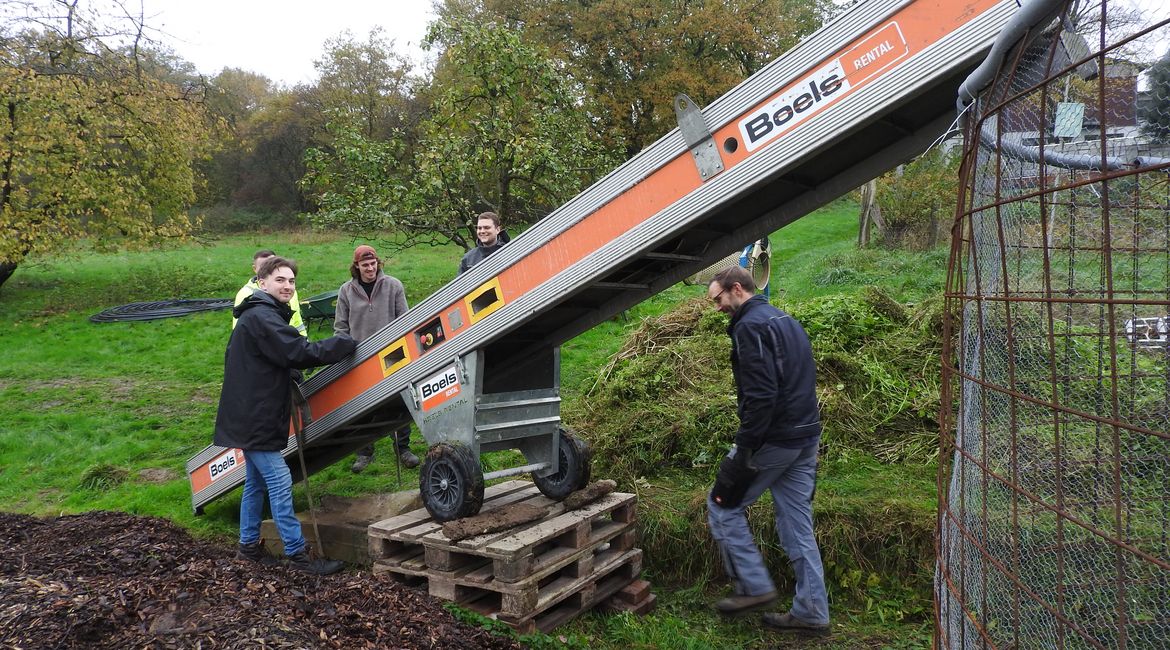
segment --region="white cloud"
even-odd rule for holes
[[[262,74],[283,85],[312,82],[316,77],[313,61],[321,57],[325,41],[347,29],[359,40],[364,40],[371,28],[381,25],[387,37],[395,40],[395,49],[420,64],[425,56],[419,45],[433,16],[428,0],[141,0],[147,25],[162,32],[158,39],[170,45],[178,55],[193,63],[200,72],[212,76],[224,67],[236,67]]]

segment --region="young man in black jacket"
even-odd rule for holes
[[[274,255],[262,263],[257,276],[260,289],[234,308],[237,321],[225,353],[224,379],[215,425],[214,444],[225,447],[242,449],[244,455],[246,472],[241,505],[239,551],[236,556],[273,566],[276,560],[265,553],[260,544],[260,529],[265,492],[291,568],[320,575],[335,573],[343,568],[342,562],[311,558],[293,507],[291,473],[281,453],[288,443],[292,404],[293,369],[304,369],[337,362],[353,352],[356,343],[348,336],[338,336],[318,342],[310,342],[288,323],[293,315],[289,303],[295,291],[296,263]]]
[[[476,231],[477,245],[465,253],[459,264],[459,275],[465,272],[500,249],[508,241],[502,230],[499,217],[495,212],[485,212],[478,215]]]
[[[708,287],[708,296],[720,310],[731,316],[728,332],[732,341],[731,357],[740,425],[730,452],[721,464],[708,501],[708,521],[736,593],[714,605],[721,614],[736,615],[765,607],[777,600],[777,592],[749,529],[745,510],[768,489],[773,496],[777,533],[795,573],[796,587],[790,612],[764,614],[763,623],[775,629],[826,632],[829,626],[829,613],[821,558],[813,532],[812,508],[821,424],[816,392],[815,365],[808,335],[794,318],[769,304],[762,295],[756,295],[754,281],[747,271],[737,266],[719,272]]]

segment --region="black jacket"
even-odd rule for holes
[[[357,344],[350,337],[339,336],[317,342],[310,342],[288,323],[293,311],[265,292],[259,290],[235,307],[233,314],[238,320],[225,352],[224,380],[215,424],[214,443],[224,447],[234,447],[249,451],[282,451],[288,443],[291,409],[292,368],[303,369],[336,362],[351,354]]]
[[[460,262],[459,269],[459,274],[462,274],[487,257],[496,252],[505,244],[509,241],[509,237],[505,232],[501,230],[497,237],[496,243],[489,247],[485,247],[477,241],[477,245],[466,252]]]
[[[756,295],[744,302],[731,317],[728,333],[732,341],[731,361],[737,389],[737,400],[740,425],[735,437],[736,446],[756,450],[766,443],[791,448],[799,448],[816,443],[822,430],[816,392],[815,365],[808,336],[799,323],[789,315],[769,304],[763,295]]]

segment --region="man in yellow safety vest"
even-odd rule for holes
[[[260,267],[267,259],[276,255],[274,251],[267,249],[263,249],[256,252],[253,257],[252,267],[254,275],[237,293],[234,300],[234,306],[238,306],[255,292],[260,289],[257,275]],[[292,318],[289,324],[295,328],[303,337],[308,337],[307,327],[304,323],[301,312],[298,296],[295,290],[288,305],[292,310]],[[234,331],[238,319],[233,316],[232,328]]]

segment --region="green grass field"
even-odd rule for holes
[[[203,537],[231,543],[237,530],[238,491],[207,506],[204,517],[193,516],[184,466],[187,459],[210,443],[230,322],[226,311],[149,322],[92,324],[86,318],[102,309],[130,302],[180,298],[230,297],[250,276],[250,256],[257,248],[272,248],[300,263],[299,293],[302,298],[337,288],[347,277],[354,240],[329,234],[305,233],[236,236],[141,252],[99,253],[78,245],[75,252],[25,263],[0,291],[0,397],[5,409],[0,428],[0,510],[48,516],[101,509],[167,517]],[[882,285],[899,301],[911,303],[940,293],[945,269],[945,252],[914,254],[855,249],[856,205],[839,201],[773,235],[772,295],[786,301],[836,294],[855,295],[866,285]],[[752,623],[725,623],[709,613],[709,584],[661,591],[657,614],[644,618],[590,615],[568,626],[561,636],[572,646],[609,648],[689,648],[768,647],[776,639]],[[634,325],[704,292],[702,287],[678,285],[562,346],[563,383],[568,402],[579,398]],[[822,647],[918,647],[927,641],[922,623],[907,626],[888,623],[879,608],[834,609],[843,631]],[[402,280],[413,305],[451,279],[462,251],[453,247],[415,248],[389,261],[386,271]],[[382,470],[353,475],[343,462],[313,476],[313,494],[350,496],[397,490],[389,443],[379,443]],[[403,488],[417,486],[417,472],[403,472]],[[328,327],[313,326],[313,338],[328,336]],[[536,637],[533,645],[554,644],[557,638]],[[415,453],[425,451],[416,435]]]

